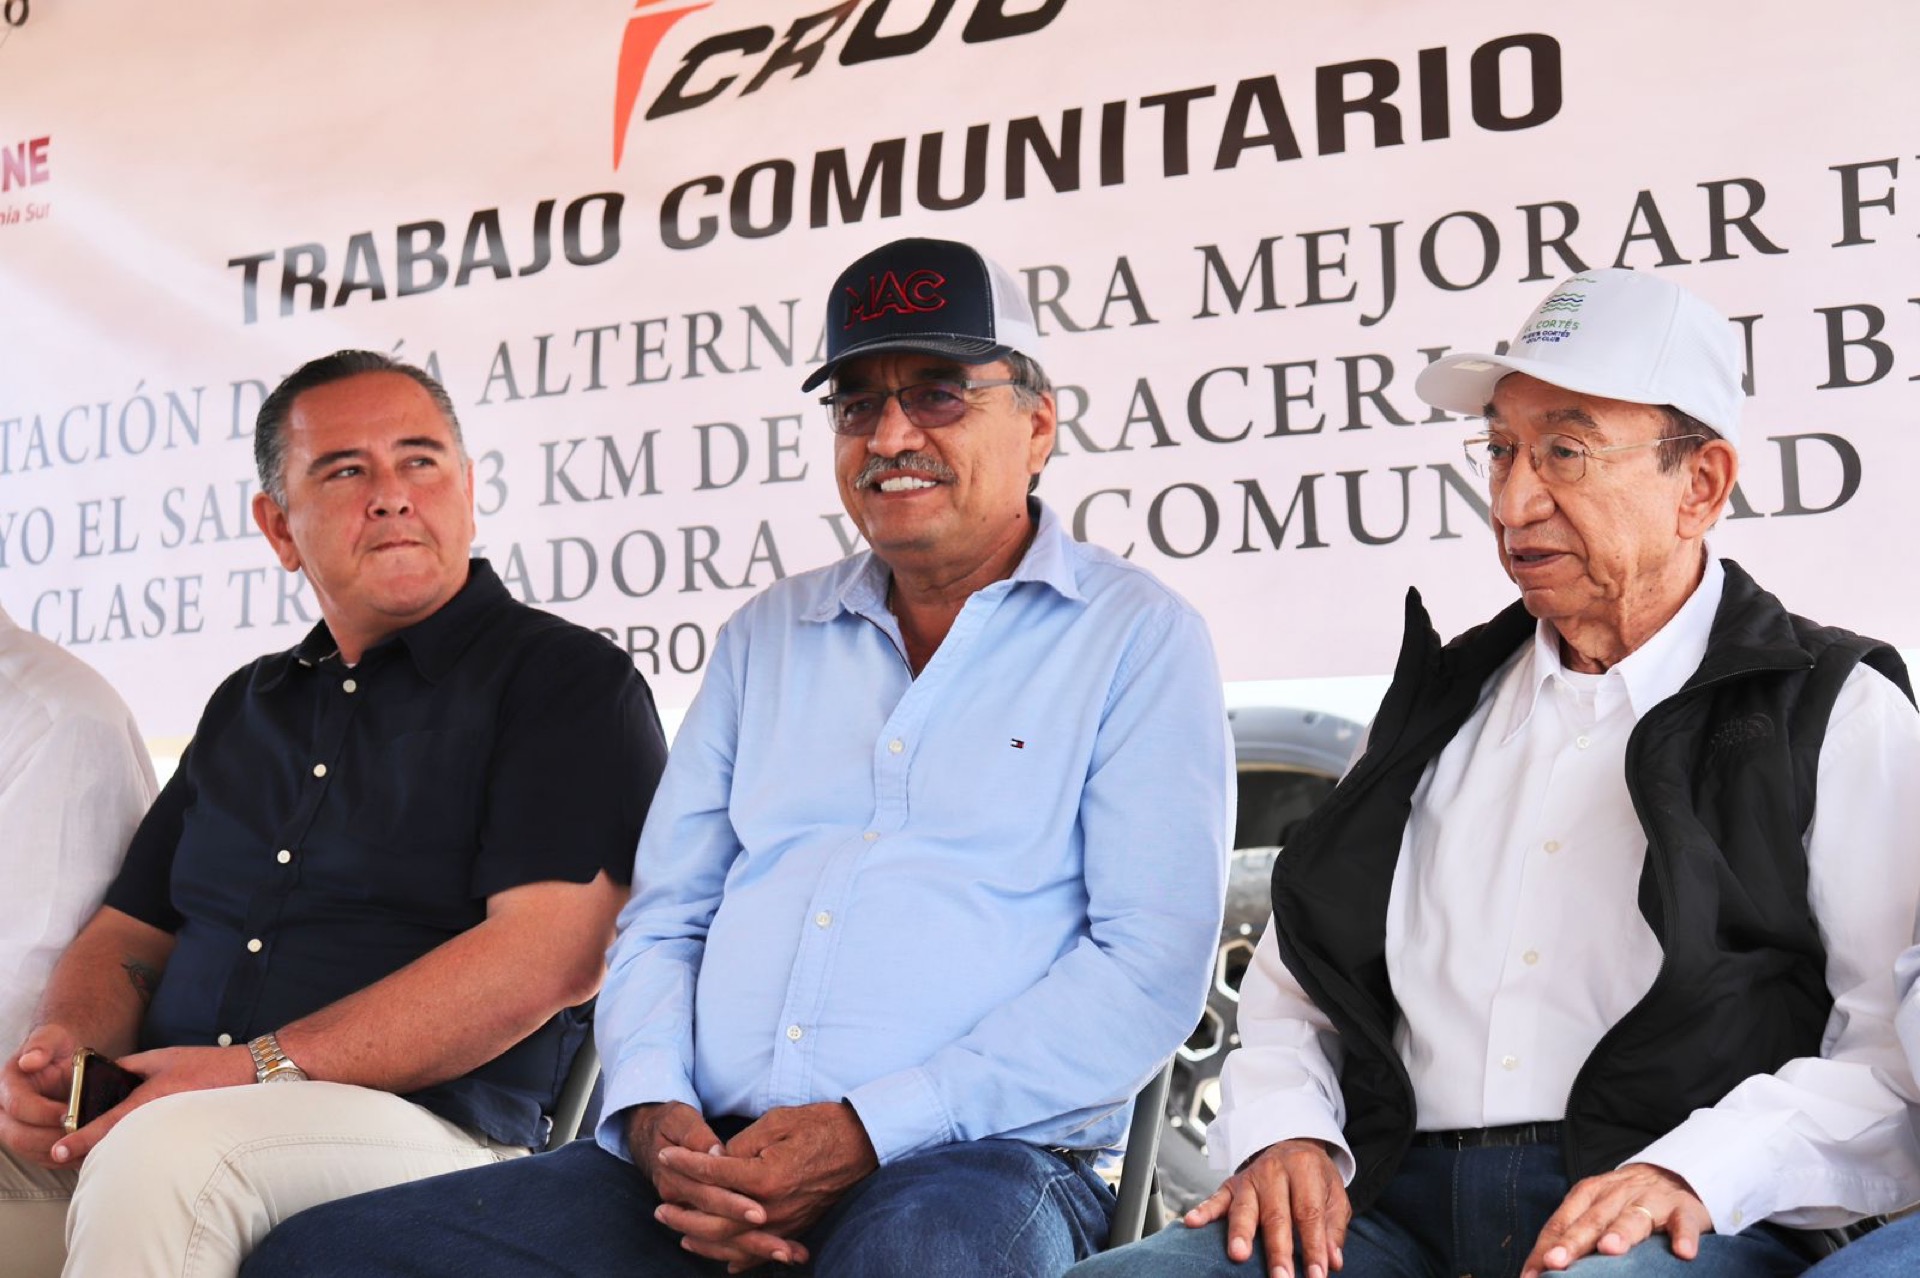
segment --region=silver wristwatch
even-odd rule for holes
[[[256,1071],[256,1082],[263,1083],[290,1081],[306,1081],[309,1077],[281,1048],[274,1033],[268,1033],[252,1040],[247,1045],[254,1062]]]

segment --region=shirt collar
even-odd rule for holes
[[[1028,497],[1028,511],[1036,526],[1033,540],[1009,579],[1009,583],[1034,582],[1047,586],[1069,601],[1081,602],[1085,597],[1079,586],[1072,541],[1051,508],[1036,498]],[[844,613],[866,616],[884,612],[891,575],[887,565],[869,550],[844,562],[839,581],[800,616],[803,621],[827,622]]]
[[[1679,690],[1704,658],[1725,585],[1725,572],[1719,560],[1708,553],[1702,580],[1672,619],[1638,648],[1611,667],[1601,679],[1623,692],[1635,721]],[[1509,742],[1525,729],[1532,716],[1542,688],[1553,679],[1569,682],[1557,630],[1544,620],[1537,624],[1532,646],[1517,673],[1523,679],[1501,741]]]
[[[470,559],[468,579],[457,594],[434,613],[369,649],[363,658],[391,647],[408,654],[418,672],[430,682],[437,682],[453,666],[481,632],[480,618],[510,597],[486,558]],[[274,688],[295,665],[310,668],[336,655],[339,649],[323,619],[292,649],[268,658],[258,686],[263,692]]]

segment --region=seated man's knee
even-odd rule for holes
[[[133,1202],[152,1204],[168,1202],[190,1205],[245,1133],[232,1130],[210,1111],[207,1093],[181,1093],[148,1102],[119,1122],[83,1162],[75,1192],[76,1211],[86,1212],[88,1202],[98,1201],[118,1208]]]
[[[1694,1260],[1684,1260],[1674,1255],[1665,1236],[1656,1234],[1620,1256],[1588,1255],[1578,1260],[1564,1272],[1565,1278],[1794,1278],[1812,1263],[1775,1237],[1760,1231],[1739,1235],[1706,1234],[1701,1237],[1699,1252]]]
[[[343,1256],[350,1255],[350,1243],[356,1233],[334,1227],[330,1210],[334,1205],[328,1204],[296,1215],[274,1227],[254,1248],[239,1271],[239,1278],[297,1278],[301,1275],[337,1272]],[[352,1262],[354,1272],[371,1275],[372,1269],[362,1258]],[[378,1236],[377,1232],[358,1229],[357,1236],[363,1238]]]
[[[853,1275],[907,1274],[956,1278],[1005,1273],[1061,1272],[1105,1240],[1105,1207],[1076,1171],[1051,1154],[1015,1142],[990,1140],[951,1147],[882,1170],[832,1229],[822,1271]]]
[[[1193,1230],[1177,1222],[1139,1242],[1092,1257],[1071,1269],[1066,1278],[1229,1278],[1236,1275],[1260,1275],[1264,1267],[1258,1258],[1236,1264],[1227,1255],[1225,1226],[1221,1222]]]

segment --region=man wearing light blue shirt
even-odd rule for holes
[[[1130,1098],[1193,1027],[1206,989],[1221,909],[1233,770],[1218,675],[1204,621],[1141,568],[1072,539],[1030,492],[1054,445],[1054,405],[1027,302],[1005,271],[961,243],[907,239],[874,251],[843,272],[828,303],[829,358],[804,387],[827,381],[840,495],[871,551],[780,583],[744,607],[721,632],[705,682],[681,729],[647,825],[598,1017],[608,1093],[597,1144],[341,1203],[289,1222],[258,1252],[251,1273],[706,1274],[774,1261],[840,1277],[1058,1273],[1103,1245],[1112,1198],[1090,1164],[1124,1132]]]

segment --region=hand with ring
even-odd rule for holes
[[[1580,1181],[1548,1222],[1523,1266],[1522,1278],[1538,1278],[1551,1271],[1564,1270],[1589,1253],[1621,1256],[1656,1233],[1666,1233],[1673,1255],[1687,1261],[1698,1255],[1700,1234],[1712,1231],[1711,1217],[1702,1201],[1678,1174],[1647,1164],[1628,1164],[1620,1169]]]

